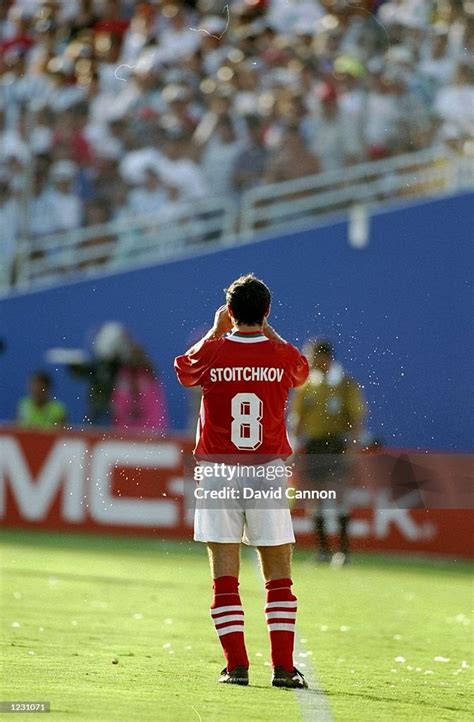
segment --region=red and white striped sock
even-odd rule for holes
[[[265,612],[270,639],[272,663],[273,667],[282,667],[288,672],[292,672],[294,668],[293,657],[294,635],[297,607],[297,599],[291,592],[292,580],[288,578],[268,581],[265,585],[267,593]]]
[[[213,586],[214,593],[210,611],[217,633],[225,654],[227,671],[231,671],[238,666],[248,668],[249,662],[245,646],[244,635],[244,614],[238,589],[239,584],[237,577],[227,576],[222,576],[214,579]]]

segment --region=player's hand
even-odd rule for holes
[[[270,326],[268,322],[267,317],[265,317],[263,322],[262,329],[263,333],[268,339],[277,341],[281,343],[286,343],[286,341]]]
[[[227,309],[227,305],[223,305],[216,311],[214,319],[213,330],[216,336],[221,336],[227,333],[232,330],[232,322]]]

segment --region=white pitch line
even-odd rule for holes
[[[333,718],[331,712],[328,699],[320,684],[309,657],[306,657],[304,670],[303,672],[309,688],[300,690],[295,690],[295,692],[304,722],[332,722]],[[305,653],[305,648],[297,631],[295,637],[295,655],[297,660],[300,652]],[[298,668],[298,660],[296,665]]]
[[[200,722],[202,722],[202,718],[200,714],[196,709],[195,707],[191,705],[191,709],[195,712],[198,717]]]
[[[304,658],[305,662],[304,672],[303,673],[308,684],[308,689],[294,690],[301,712],[303,722],[333,722],[332,716],[328,699],[318,680],[317,676],[308,656]],[[305,653],[307,651],[302,643],[296,627],[295,632],[295,641],[294,656],[298,659],[300,652]],[[257,556],[255,554],[254,561],[254,568],[259,578],[261,578],[259,565]],[[296,665],[298,668],[298,661]]]

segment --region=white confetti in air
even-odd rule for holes
[[[74,626],[77,626],[78,625],[78,621],[76,620],[71,620],[71,624]]]
[[[44,627],[39,627],[39,631],[42,632],[44,632]]]
[[[192,650],[192,646],[190,645],[186,645],[185,648],[185,650]]]
[[[28,654],[32,656],[35,656],[36,653],[34,651],[30,650],[29,652],[28,650]]]
[[[350,630],[350,627],[348,626],[343,625],[339,627],[341,632],[346,632]]]
[[[443,663],[448,663],[450,660],[450,658],[448,658],[441,656],[436,656],[433,661]]]
[[[169,618],[167,618],[164,620],[164,624],[170,625],[173,624],[173,619]]]
[[[115,69],[114,74],[116,79],[123,82],[127,82],[127,79],[121,77],[117,74],[121,68],[125,67],[130,69],[133,70],[133,69],[138,66],[122,63]]]
[[[172,647],[171,643],[167,643],[163,644],[163,649],[168,649]]]
[[[406,660],[403,656],[399,656],[395,658],[394,661],[401,664],[404,664]]]
[[[468,665],[467,661],[463,660],[461,663],[461,668],[463,669],[465,669],[469,668],[469,663]]]
[[[143,614],[139,613],[135,613],[133,616],[134,619],[139,620],[143,619]]]
[[[393,634],[393,639],[397,641],[400,641],[402,638],[400,634],[395,634],[394,636]]]
[[[21,626],[21,624],[20,623],[15,621],[11,625],[12,628],[20,628]]]
[[[328,626],[326,625],[321,625],[320,627],[320,631],[323,632],[327,631],[328,630]]]
[[[435,673],[431,670],[425,670],[424,674],[426,675],[430,675]]]
[[[214,38],[220,40],[227,31],[230,23],[230,14],[229,5],[227,4],[223,7],[227,14],[227,19],[225,27],[222,33],[218,35],[213,34],[204,28],[196,28],[190,27],[189,30],[196,32],[203,32],[209,36]]]

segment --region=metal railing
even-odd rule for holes
[[[435,149],[378,161],[360,164],[344,169],[302,178],[288,182],[271,184],[255,188],[246,194],[241,212],[241,231],[249,237],[261,229],[273,230],[310,224],[321,217],[342,212],[353,206],[362,204],[374,207],[388,201],[406,200],[467,187],[474,187],[474,160],[465,156],[447,157]]]
[[[27,240],[21,243],[19,249],[17,287],[29,288],[85,276],[111,270],[154,263],[225,245],[235,245],[255,239],[259,234],[306,227],[329,215],[347,213],[351,208],[363,206],[371,210],[388,202],[407,202],[415,198],[474,188],[474,161],[469,156],[446,156],[435,149],[362,164],[341,170],[323,173],[290,181],[257,186],[243,194],[239,205],[225,198],[211,198],[181,205],[171,214],[130,218],[59,234]]]
[[[222,198],[201,200],[191,203],[181,204],[171,210],[156,214],[129,218],[79,229],[70,232],[32,239],[22,245],[19,281],[18,286],[25,286],[49,284],[59,279],[63,281],[89,275],[101,270],[135,266],[179,256],[182,251],[208,244],[220,244],[224,238],[230,238],[237,228],[237,209],[231,201]]]

